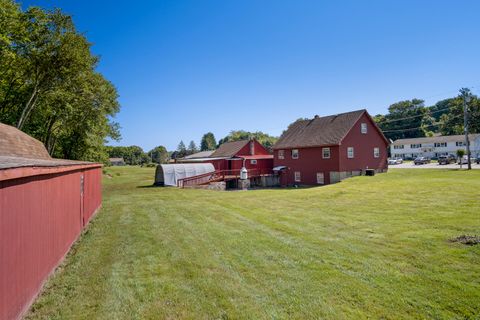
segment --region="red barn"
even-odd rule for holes
[[[179,162],[186,163],[195,163],[204,162],[212,163],[216,170],[224,170],[239,171],[244,165],[249,170],[254,169],[261,171],[267,171],[272,169],[273,165],[273,155],[261,144],[255,139],[245,140],[222,143],[217,150],[205,157],[179,159]]]
[[[297,121],[291,125],[274,146],[274,170],[281,170],[281,185],[320,185],[338,182],[348,177],[364,173],[366,169],[373,169],[377,172],[383,172],[387,170],[387,150],[389,143],[381,131],[366,110],[359,110],[340,114],[322,117],[315,116],[315,119]]]
[[[0,319],[18,319],[25,312],[40,291],[45,280],[62,260],[91,218],[101,206],[101,164],[86,162],[52,159],[41,142],[14,128],[0,123]]]

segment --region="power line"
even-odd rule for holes
[[[395,122],[409,119],[418,118],[416,117],[421,117],[425,116],[425,114],[421,114],[419,115],[413,116],[396,119],[381,121],[379,121],[379,125],[380,124]],[[455,106],[452,106],[448,107],[434,111],[431,111],[430,114],[438,113],[444,111],[445,111],[454,107]]]
[[[437,126],[443,123],[441,122],[437,122],[437,123],[430,125],[418,127],[412,128],[399,129],[391,130],[386,130],[384,131],[382,130],[383,133],[392,132],[393,132],[412,131],[421,129],[429,127]],[[460,118],[459,117],[464,115],[461,114],[456,116],[455,116],[450,119]]]
[[[422,100],[437,96],[458,92],[458,90],[454,91],[444,91],[443,93],[439,93],[434,95],[426,96],[428,97],[422,97],[424,98],[420,100]],[[464,87],[471,90],[480,88],[480,84],[479,84],[472,86],[468,87]],[[407,118],[397,119],[388,120],[383,123],[398,121],[410,118],[408,116]],[[456,97],[452,97],[452,99],[460,97],[457,95]],[[434,112],[431,113],[439,112],[442,110],[438,110]],[[451,98],[447,98],[440,101],[446,100]],[[426,108],[430,108],[434,106],[429,106],[431,107],[424,107]],[[417,117],[416,115],[415,117]]]

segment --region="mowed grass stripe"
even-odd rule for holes
[[[480,176],[478,172],[439,170],[396,170],[373,177],[356,177],[335,185],[320,188],[263,190],[243,192],[222,192],[168,188],[152,188],[153,170],[149,168],[107,168],[112,178],[104,178],[104,202],[102,210],[67,260],[65,266],[49,281],[48,288],[37,302],[29,318],[122,319],[288,319],[324,318],[337,319],[365,318],[406,319],[424,318],[465,319],[478,317],[480,296],[479,247],[450,243],[448,239],[464,233],[471,234],[480,233],[479,205]]]

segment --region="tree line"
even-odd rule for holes
[[[104,145],[106,138],[116,140],[120,138],[119,125],[111,119],[119,110],[118,96],[116,88],[96,70],[100,58],[92,54],[91,45],[85,36],[76,29],[71,16],[64,14],[60,9],[48,10],[37,7],[31,7],[24,11],[18,4],[11,0],[0,0],[0,122],[14,126],[43,142],[52,157],[97,161],[106,161],[108,154]]]
[[[470,98],[467,104],[470,132],[475,133],[480,133],[480,99],[467,88],[463,88],[457,96],[439,101],[431,106],[425,106],[425,101],[421,99],[415,99],[400,101],[389,106],[387,115],[376,115],[374,119],[387,138],[392,140],[432,136],[436,134],[447,135],[454,135],[463,134],[464,126],[464,97]]]
[[[260,131],[256,132],[250,132],[242,130],[234,130],[217,142],[213,132],[206,133],[202,136],[199,148],[193,140],[186,146],[184,142],[180,141],[176,150],[169,151],[163,146],[158,146],[149,151],[145,152],[140,146],[108,146],[106,149],[110,158],[123,158],[126,164],[133,165],[142,165],[150,163],[166,163],[171,159],[178,159],[202,151],[212,151],[216,149],[222,144],[228,142],[243,140],[254,138],[270,150],[278,138],[269,135]]]
[[[216,149],[224,143],[243,140],[255,139],[264,146],[271,151],[273,146],[278,139],[277,137],[271,136],[267,134],[260,131],[255,132],[251,132],[243,130],[232,130],[228,135],[218,141],[218,145],[213,133],[209,132],[203,135],[201,139],[200,148],[197,147],[194,141],[191,141],[187,148],[182,140],[180,142],[176,150],[172,153],[172,159],[181,158],[195,153],[201,151],[212,151]]]
[[[468,108],[470,132],[475,133],[480,133],[480,99],[468,89],[461,89],[458,96],[439,101],[431,106],[425,106],[425,101],[417,98],[396,102],[389,106],[387,115],[376,115],[374,119],[387,138],[392,140],[430,136],[437,134],[450,135],[463,134],[463,110],[464,96],[470,97],[467,107]],[[145,153],[139,146],[121,147],[108,147],[109,157],[123,157],[126,163],[134,165],[143,164],[150,162],[159,163],[166,163],[171,159],[178,159],[200,151],[216,150],[223,143],[254,138],[270,150],[278,139],[260,131],[252,132],[241,130],[234,130],[217,142],[213,133],[209,132],[203,135],[199,147],[191,140],[187,147],[182,140],[175,151],[169,151],[163,146],[159,146]],[[295,121],[306,120],[302,118]]]

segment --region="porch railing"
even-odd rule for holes
[[[202,185],[207,184],[211,182],[215,182],[233,180],[240,178],[240,172],[239,168],[234,170],[218,170],[213,172],[180,179],[177,180],[177,186],[181,188],[193,186],[198,185]],[[270,175],[273,174],[273,170],[268,168],[256,168],[248,170],[248,178],[254,178],[266,175]]]

